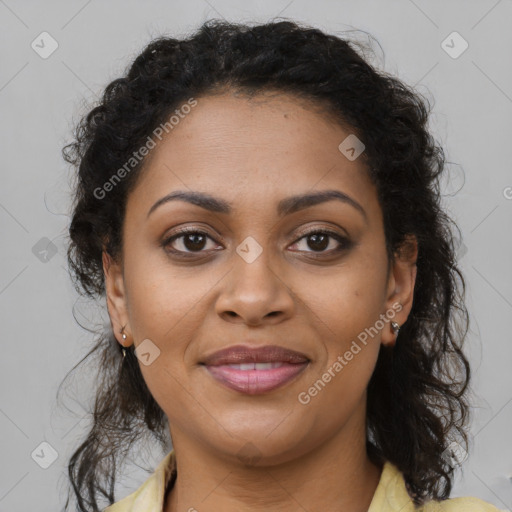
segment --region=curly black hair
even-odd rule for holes
[[[470,320],[464,303],[465,281],[457,265],[457,241],[452,228],[460,229],[441,207],[440,176],[447,167],[444,152],[427,129],[431,106],[428,100],[408,85],[371,65],[361,49],[364,45],[292,21],[282,20],[252,26],[210,19],[187,39],[160,37],[150,42],[131,64],[125,75],[108,83],[100,101],[76,124],[73,141],[62,149],[64,160],[77,170],[69,233],[68,264],[76,290],[88,299],[103,301],[105,296],[102,251],[118,259],[122,245],[121,234],[127,196],[134,187],[147,159],[143,159],[109,191],[107,199],[98,199],[98,191],[172,113],[188,100],[228,90],[251,95],[273,90],[308,100],[356,134],[365,144],[364,158],[369,176],[376,188],[383,214],[387,255],[392,262],[398,251],[407,250],[407,241],[412,233],[418,242],[417,275],[412,309],[397,338],[395,347],[382,347],[367,392],[367,452],[372,461],[391,461],[403,474],[411,497],[417,505],[431,499],[445,500],[451,493],[454,465],[445,454],[453,441],[466,449],[469,408],[466,398],[471,370],[462,349]],[[68,472],[80,512],[99,512],[98,497],[113,503],[116,472],[136,442],[148,434],[167,448],[167,418],[146,387],[132,344],[122,365],[121,348],[111,329],[102,329],[89,352],[71,371],[94,353],[97,357],[98,378],[92,425],[87,436],[70,458]]]

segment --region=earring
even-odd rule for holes
[[[398,335],[400,328],[399,324],[393,321],[391,322],[391,326],[396,337]]]
[[[120,332],[122,332],[121,333],[123,340],[125,340],[127,339],[127,335],[124,332],[125,327],[123,326]],[[124,346],[122,346],[123,359],[125,356],[126,358],[126,350]]]

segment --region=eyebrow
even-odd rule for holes
[[[338,200],[344,203],[352,206],[361,213],[366,221],[367,217],[365,210],[359,203],[343,192],[336,190],[325,190],[320,191],[291,196],[280,201],[277,207],[277,212],[280,217],[305,209],[312,206],[333,200]],[[148,212],[147,218],[160,206],[174,200],[181,200],[200,207],[212,212],[226,214],[232,213],[233,209],[231,204],[222,199],[214,197],[206,193],[194,191],[174,191],[155,202]]]

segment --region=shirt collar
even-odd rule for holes
[[[385,461],[379,482],[369,507],[368,512],[415,512],[415,507],[414,502],[407,491],[406,484],[403,475],[397,467],[389,461]]]

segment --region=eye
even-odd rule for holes
[[[195,228],[183,228],[176,233],[166,238],[162,241],[161,246],[168,252],[178,257],[188,257],[191,255],[205,253],[211,250],[217,250],[215,240],[205,231]],[[291,247],[298,246],[302,242],[306,249],[291,249],[300,252],[308,252],[319,256],[341,252],[349,249],[352,245],[352,241],[336,232],[324,229],[320,230],[316,229],[303,234]],[[208,241],[212,242],[213,246],[208,247]],[[308,251],[308,247],[313,250]]]
[[[206,248],[208,240],[215,242],[208,234],[207,232],[199,230],[196,228],[189,228],[187,229],[182,229],[177,233],[163,240],[162,245],[167,251],[177,255],[185,254],[206,252],[209,248]]]
[[[312,249],[312,251],[298,249],[299,251],[326,254],[339,252],[350,248],[351,242],[345,237],[335,232],[328,230],[313,230],[306,233],[292,245],[297,245],[302,241],[304,241],[303,245]]]

